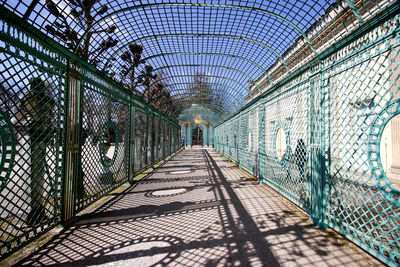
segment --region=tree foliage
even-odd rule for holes
[[[176,102],[167,88],[167,84],[165,82],[163,78],[163,72],[153,73],[153,67],[150,65],[146,65],[144,69],[141,73],[138,80],[140,84],[145,88],[142,95],[145,101],[152,106],[166,115],[171,117],[175,116],[177,108]]]
[[[151,99],[149,99],[150,95],[152,94],[151,90],[154,90],[154,86],[150,86],[157,77],[157,75],[153,73],[153,67],[150,65],[145,65],[144,70],[142,70],[138,80],[138,83],[144,86],[144,90],[142,94],[146,102],[149,103]]]
[[[135,92],[135,71],[140,64],[144,64],[146,62],[143,60],[141,60],[143,49],[142,45],[134,44],[129,44],[128,49],[129,50],[124,51],[120,56],[123,62],[121,66],[122,69],[121,74],[121,83],[123,83],[130,91]]]
[[[186,97],[189,99],[196,99],[196,102],[204,104],[211,104],[212,98],[212,90],[210,85],[209,84],[209,78],[207,75],[196,72],[193,78],[193,82],[187,87]]]
[[[212,106],[217,106],[223,104],[221,92],[213,87],[210,81],[211,79],[209,75],[196,72],[193,78],[193,82],[188,86],[184,95],[184,99],[190,99],[194,103],[201,104],[205,107],[209,108]]]
[[[95,21],[101,16],[106,13],[108,9],[108,5],[102,5],[99,9],[95,10],[95,5],[101,1],[99,0],[65,0],[71,8],[71,15],[75,21],[83,31],[87,31],[84,36],[81,35],[85,33],[78,33],[75,29],[71,28],[70,23],[67,19],[66,15],[61,12],[53,0],[46,0],[46,6],[50,13],[59,19],[54,24],[45,26],[48,33],[63,40],[71,51],[76,52],[79,57],[97,67],[103,58],[104,52],[110,48],[116,45],[118,41],[113,39],[110,35],[116,31],[116,25],[111,25],[101,29],[93,29],[92,27]],[[96,48],[90,50],[91,41],[93,37],[100,41]]]

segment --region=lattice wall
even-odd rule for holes
[[[70,63],[72,55],[60,47],[54,47],[39,40],[40,35],[35,35],[4,20],[0,20],[0,108],[0,256],[4,257],[57,224],[64,223],[84,208],[153,164],[178,150],[177,142],[180,126],[134,97],[120,86],[105,78],[81,60],[74,58],[74,64]]]
[[[400,113],[400,36],[399,17],[395,16],[352,39],[347,39],[347,44],[327,57],[304,70],[251,105],[217,127],[215,138],[217,150],[259,178],[260,183],[266,183],[309,213],[311,219],[317,223],[331,227],[388,264],[395,265],[400,263],[399,249],[400,245],[400,184],[395,174],[385,167],[386,157],[393,157],[392,166],[394,166],[399,151],[395,142],[390,150],[384,142],[388,136],[383,130],[390,126],[392,141],[397,138],[398,117]],[[240,132],[239,156],[229,152],[229,147],[235,147],[234,141],[228,133]],[[259,143],[255,145],[254,130],[259,132]]]

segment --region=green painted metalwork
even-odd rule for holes
[[[65,79],[66,61],[63,56],[48,52],[35,38],[26,34],[21,30],[2,20],[1,25],[1,48],[0,55],[2,59],[1,84],[1,103],[2,114],[7,113],[10,120],[6,119],[2,116],[2,122],[7,121],[8,129],[4,133],[9,137],[4,140],[7,146],[4,152],[10,151],[13,155],[7,159],[8,165],[2,167],[0,172],[7,171],[9,177],[7,183],[1,185],[0,200],[1,204],[0,211],[1,232],[0,255],[6,255],[61,221],[61,208],[60,204],[63,167],[65,147],[64,142],[65,134],[66,104]]]
[[[395,188],[389,180],[387,175],[383,167],[384,165],[382,162],[382,156],[380,150],[383,133],[384,129],[392,119],[400,113],[400,99],[396,99],[395,101],[391,102],[381,110],[380,114],[376,114],[374,121],[371,124],[370,136],[368,138],[368,153],[369,167],[371,171],[376,184],[378,184],[380,188],[384,190],[388,189],[391,193],[389,194],[391,201],[395,202],[398,200],[400,188],[399,187]]]
[[[115,161],[118,153],[119,143],[119,136],[117,127],[113,121],[108,121],[104,126],[102,131],[101,132],[99,143],[99,151],[101,159],[101,163],[102,163],[104,167],[109,167],[114,164]],[[113,142],[109,140],[107,140],[107,142],[110,142],[115,144],[115,149],[113,153],[112,154],[112,158],[108,158],[105,152],[107,144],[106,141],[105,142],[106,138],[114,138]],[[111,129],[112,129],[114,133],[114,137],[108,137],[107,135],[110,130]]]
[[[243,88],[247,88],[248,87],[244,84],[234,79],[232,79],[228,77],[214,75],[200,74],[196,76],[199,77],[205,77],[214,78],[218,78],[226,80],[231,81],[236,84]],[[176,78],[187,77],[193,77],[193,75],[186,74],[180,74],[182,75],[177,75],[173,76]],[[160,79],[157,82],[161,82],[169,78],[170,77],[164,77]],[[179,83],[178,84],[174,83],[170,84],[167,85],[170,86],[178,85]],[[229,94],[233,96],[238,96],[228,92],[226,93]],[[156,83],[156,80],[153,84],[150,85],[152,85]],[[215,84],[217,83],[213,83],[211,84]],[[233,87],[230,88],[234,89]],[[183,83],[186,84],[188,83]],[[211,83],[206,83],[209,84]]]
[[[238,53],[248,57],[264,55],[257,60],[266,59],[266,64],[260,64],[268,70],[276,66],[278,61],[287,62],[282,65],[289,73],[290,65],[290,57],[284,51],[299,38],[305,40],[306,46],[316,54],[317,45],[308,38],[310,27],[316,29],[320,27],[324,28],[325,19],[329,20],[329,13],[322,13],[332,8],[347,9],[350,4],[346,5],[339,2],[334,4],[333,1],[289,1],[278,5],[273,1],[239,1],[235,4],[198,2],[194,3],[160,3],[152,1],[144,1],[137,5],[126,4],[111,0],[102,2],[94,6],[94,10],[99,11],[103,5],[108,5],[108,11],[99,12],[100,16],[94,18],[95,22],[88,27],[81,27],[79,23],[71,24],[71,29],[78,33],[78,39],[82,40],[88,35],[83,32],[93,30],[97,31],[113,24],[118,26],[118,33],[111,37],[119,40],[118,47],[101,54],[103,60],[101,69],[116,55],[116,51],[121,51],[128,44],[138,40],[143,43],[149,55],[155,54],[156,50],[168,53],[168,49],[179,46],[177,42],[170,46],[162,40],[147,42],[147,37],[154,36],[163,36],[167,38],[181,34],[180,39],[184,36],[203,36],[200,38],[207,38],[212,36],[212,42],[218,43],[217,39],[223,36],[227,39],[236,39],[237,43],[227,45],[225,49],[230,54]],[[20,3],[3,0],[4,5],[40,30],[44,31],[51,35],[45,28],[61,22],[61,18],[55,19],[53,15],[48,13],[43,2],[28,6],[24,3]],[[209,15],[217,20],[224,17],[229,18],[229,24],[213,23],[226,27],[215,31],[198,28],[197,22],[206,22]],[[190,15],[191,19],[186,20],[186,24],[194,24],[184,28],[176,22],[171,24],[170,20],[183,15],[180,11],[184,10],[185,16]],[[361,9],[360,4],[351,4],[351,10],[355,15],[365,16],[364,12],[371,7],[364,3],[365,7]],[[244,53],[245,49],[239,48],[257,48],[249,44],[263,44],[264,51],[272,51],[269,55],[264,56],[265,53],[259,53],[254,49],[248,53]],[[162,57],[161,60],[151,62],[156,68],[161,65],[169,66],[173,60]],[[59,12],[68,19],[72,19],[69,13],[70,6],[59,5]],[[249,69],[249,73],[252,78],[247,80],[256,81],[260,75]],[[93,49],[103,41],[99,38],[90,43]],[[274,77],[271,75],[271,84],[279,79],[280,74]],[[66,44],[59,36],[52,36],[61,43]],[[117,72],[120,64],[112,64],[115,72]],[[166,16],[172,12],[176,12],[177,16]],[[239,43],[241,39],[246,40],[247,44]],[[238,80],[245,81],[244,77],[236,77]],[[190,40],[186,40],[183,45],[189,44]],[[173,77],[175,73],[168,73],[168,76]],[[35,20],[38,15],[44,19]],[[241,98],[247,93],[243,90]],[[352,23],[350,18],[346,22]],[[224,59],[218,62],[223,64]],[[248,19],[241,20],[244,16]],[[381,8],[385,5],[381,5],[377,8]],[[40,15],[39,9],[43,11]],[[161,27],[162,23],[166,28]],[[319,21],[319,16],[323,17]],[[240,26],[235,24],[240,22]]]
[[[130,150],[129,157],[129,164],[128,177],[129,181],[132,181],[134,177],[135,165],[134,167],[135,161],[136,152],[135,149],[135,138],[131,138],[135,136],[135,130],[136,124],[135,126],[136,121],[135,110],[136,112],[135,106],[131,105],[130,106],[130,111],[129,109],[130,114],[129,119],[129,137],[130,135],[129,142],[129,152]]]
[[[15,155],[5,156],[7,134],[2,133],[0,212],[1,218],[0,253],[3,257],[57,224],[66,223],[78,212],[146,168],[179,150],[179,137],[184,136],[187,144],[192,144],[194,106],[203,118],[204,145],[213,144],[219,152],[305,210],[316,225],[332,228],[389,265],[398,266],[400,241],[399,230],[399,186],[387,165],[390,153],[383,153],[388,137],[385,129],[396,129],[400,88],[399,9],[398,1],[389,0],[379,1],[238,1],[234,3],[201,1],[171,2],[143,0],[139,6],[128,1],[100,0],[93,7],[93,24],[85,26],[70,13],[74,1],[14,1],[0,0],[0,71],[2,114],[1,127],[15,139]],[[138,77],[144,72],[144,63],[136,67],[131,83],[126,83],[126,74],[120,73],[124,63],[120,53],[134,42],[143,46],[143,56],[159,76],[148,86],[139,83]],[[206,85],[221,95],[210,99],[199,94],[192,100],[187,93],[196,75],[210,78]],[[118,135],[118,146],[111,160],[104,157],[104,125],[112,123]],[[163,93],[169,100],[162,111],[155,110],[156,103],[145,103],[146,91],[151,89],[162,82]],[[88,35],[94,35],[86,48],[96,66],[88,64],[73,53]],[[276,139],[278,128],[285,128],[287,150],[282,161],[277,159]],[[48,30],[66,22],[77,44],[73,46],[65,35]],[[57,4],[56,10],[49,8],[49,2]],[[136,84],[135,88],[128,88],[127,84]],[[51,130],[43,133],[44,125]]]
[[[209,64],[186,64],[184,65],[169,65],[157,68],[154,69],[155,72],[161,71],[161,72],[166,69],[176,68],[183,67],[195,67],[222,68],[228,70],[234,70],[234,71],[239,73],[247,78],[248,81],[253,79],[252,78],[252,77],[245,72],[239,69],[230,67],[228,66],[224,66]],[[260,88],[257,90],[261,91],[261,89],[258,84],[257,86],[256,84],[256,88]],[[216,110],[219,107],[215,107]],[[168,77],[166,79],[170,78],[172,77]],[[177,76],[172,76],[175,77]]]
[[[186,102],[186,104],[182,103],[181,106],[186,106],[190,105],[196,101],[191,99],[191,102],[187,102],[188,99],[184,97],[188,92],[182,92],[182,89],[176,88],[179,86],[185,86],[189,84],[186,82],[179,83],[166,83],[167,85],[163,88],[167,88],[171,92],[173,96],[177,98],[176,103],[181,101]],[[223,83],[213,82],[207,82],[207,85],[212,86],[217,86],[222,88],[222,90],[214,90],[215,93],[220,93],[220,95],[226,97],[226,96],[234,98],[240,98],[236,88],[229,85]],[[240,84],[238,81],[221,76],[207,75],[197,75],[197,77],[203,77],[212,79],[216,78],[230,81],[238,85],[243,88],[247,88],[244,84]],[[230,113],[227,113],[226,108],[216,106],[209,106],[220,115],[221,119],[226,117]],[[186,78],[191,77],[194,75],[175,75],[174,78]],[[168,79],[168,77],[159,79],[152,84],[153,86],[157,83],[162,82]],[[233,106],[229,108],[235,110],[241,107],[240,103],[237,103]],[[202,103],[202,100],[207,100],[206,96],[203,98],[197,97],[196,99],[198,103]],[[181,110],[176,110],[171,114],[175,114],[175,112],[181,112]]]
[[[280,19],[288,23],[299,32],[310,46],[314,54],[317,54],[315,49],[312,43],[305,33],[294,23],[290,20],[280,15],[270,11],[259,8],[253,7],[234,5],[219,4],[203,3],[196,3],[195,6],[202,7],[217,7],[235,9],[240,9],[249,10],[253,12],[258,12],[270,15]],[[101,18],[94,23],[90,29],[86,29],[86,32],[82,36],[79,42],[80,44],[83,40],[83,36],[84,38],[90,31],[94,27],[98,25],[103,21],[111,17],[120,13],[137,9],[142,9],[155,7],[157,8],[165,6],[184,6],[191,7],[194,5],[191,3],[181,3],[175,2],[177,3],[164,3],[144,4],[122,8],[116,12],[112,12]]]
[[[236,89],[234,88],[221,83],[212,82],[208,82],[207,85],[214,86],[212,85],[224,87],[230,89]],[[221,119],[225,117],[228,113],[221,108],[216,108],[212,108],[221,115]],[[187,85],[187,83],[172,83],[174,84],[169,84],[166,86],[167,88],[171,87],[173,88],[180,85]],[[224,94],[222,95],[227,96],[232,96],[232,93],[228,91],[229,92],[223,92]],[[206,98],[198,98],[195,100],[198,100],[199,104],[203,103],[200,101]],[[241,105],[237,104],[230,108],[240,108],[240,106]],[[185,98],[180,98],[176,101],[183,101],[188,100]],[[175,92],[179,90],[170,89],[170,92]],[[185,107],[188,105],[190,105],[190,103],[185,103],[187,104],[183,106]],[[174,95],[180,96],[180,94],[176,94]],[[195,102],[194,100],[193,103]]]
[[[12,171],[12,166],[14,166],[14,163],[16,151],[16,143],[12,125],[6,113],[0,110],[0,142],[1,140],[0,147],[1,151],[0,152],[0,168],[1,172],[0,179],[0,193],[8,182]]]
[[[267,71],[260,65],[256,62],[249,59],[248,58],[236,55],[220,53],[207,53],[201,52],[197,53],[187,52],[176,52],[172,53],[167,53],[157,54],[144,58],[143,60],[147,61],[154,58],[177,55],[199,55],[218,56],[223,56],[228,57],[237,58],[250,63],[262,71],[263,71],[266,76],[271,82],[271,83],[275,83],[274,82]]]
[[[14,24],[15,20],[7,20],[13,16],[8,14],[6,20],[3,15],[0,20],[0,57],[1,107],[0,133],[1,139],[1,156],[0,225],[0,253],[3,258],[51,228],[61,223],[68,223],[78,212],[126,181],[142,169],[129,165],[129,156],[134,161],[138,154],[133,151],[134,138],[129,135],[130,128],[135,127],[135,106],[146,108],[148,113],[158,117],[172,129],[179,129],[178,124],[169,119],[111,80],[106,78],[77,58],[69,57],[69,53],[56,45],[50,45],[40,32],[31,33],[28,26],[23,29]],[[114,156],[109,160],[104,157],[104,140],[105,129],[112,126],[118,134]],[[175,145],[158,160],[168,156],[177,149]],[[149,164],[155,164],[155,157]]]
[[[131,44],[139,43],[144,40],[151,39],[166,37],[177,37],[184,36],[205,37],[203,36],[210,37],[221,37],[239,39],[249,41],[261,46],[273,52],[282,62],[287,70],[289,71],[289,67],[284,59],[276,50],[269,46],[255,39],[245,37],[237,35],[233,35],[215,34],[217,33],[212,34],[196,33],[198,34],[184,33],[178,33],[174,34],[161,34],[149,36],[145,36],[137,39],[132,42],[118,48],[118,49],[114,51],[110,58],[114,58],[115,57],[124,49],[125,49]],[[107,59],[105,66],[109,63],[111,59]]]
[[[399,113],[400,69],[399,59],[400,37],[399,18],[396,14],[388,20],[376,24],[367,31],[362,33],[362,38],[349,37],[345,46],[325,57],[320,64],[310,65],[252,102],[229,119],[217,126],[215,136],[216,148],[219,152],[259,178],[260,183],[266,183],[308,212],[312,221],[322,227],[331,227],[389,265],[395,266],[399,264],[400,186],[385,167],[384,161],[388,156],[382,156],[384,129],[391,123],[392,134],[395,134],[397,119]],[[279,128],[285,128],[290,140],[288,146],[293,156],[288,156],[286,165],[277,160],[275,142],[276,134]],[[257,149],[253,137],[258,123],[259,133],[264,135],[257,141],[262,145]],[[296,153],[298,144],[299,139],[305,140],[305,153]],[[239,144],[238,149],[235,140],[239,132]]]
[[[364,23],[363,22],[362,16],[361,16],[359,11],[357,7],[354,4],[352,0],[344,0],[348,5],[349,6],[356,17],[360,24]]]

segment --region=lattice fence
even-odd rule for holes
[[[399,17],[395,16],[389,20],[348,40],[347,44],[320,61],[316,61],[291,79],[283,83],[251,105],[217,127],[215,137],[216,149],[226,157],[239,163],[241,167],[258,177],[260,182],[268,184],[310,214],[310,218],[318,224],[328,225],[386,263],[393,265],[400,264],[400,182],[397,162],[400,161],[400,38]],[[235,153],[236,147],[236,135],[239,135],[239,153]]]
[[[136,98],[110,80],[104,78],[84,62],[74,57],[74,64],[70,63],[72,54],[57,46],[51,46],[39,40],[41,35],[18,27],[4,20],[0,20],[0,171],[0,256],[3,258],[57,224],[66,222],[78,212],[123,183],[129,181],[136,174],[176,151],[179,130],[179,126]],[[131,157],[134,166],[129,166]]]

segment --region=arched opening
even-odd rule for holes
[[[203,134],[202,127],[200,126],[196,126],[192,131],[192,145],[198,145],[202,146],[203,144]]]

